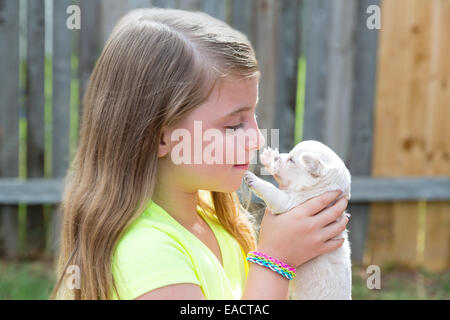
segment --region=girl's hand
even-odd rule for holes
[[[328,208],[325,208],[341,195],[341,191],[330,191],[307,201],[283,214],[273,215],[267,207],[261,223],[259,238],[258,250],[268,255],[278,259],[294,267],[298,266],[317,256],[334,250],[342,246],[344,239],[331,240],[345,230],[348,220],[347,216],[342,219],[336,220],[341,217],[349,202],[343,197],[332,206]]]

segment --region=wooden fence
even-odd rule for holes
[[[422,265],[433,270],[445,270],[449,266],[448,229],[450,187],[448,157],[448,139],[444,133],[443,121],[448,114],[449,97],[448,92],[449,70],[444,58],[448,54],[449,45],[442,28],[448,28],[448,2],[440,0],[419,5],[419,0],[413,0],[414,8],[402,15],[400,8],[409,4],[392,5],[393,1],[363,0],[177,0],[167,1],[133,0],[29,1],[2,0],[0,4],[0,174],[0,228],[0,254],[5,257],[52,257],[58,247],[59,218],[57,207],[63,187],[62,179],[75,149],[81,97],[98,55],[118,18],[132,8],[154,6],[204,11],[227,22],[247,35],[254,46],[262,74],[258,112],[258,121],[261,128],[279,128],[280,152],[287,152],[300,139],[314,139],[326,143],[340,155],[352,173],[352,197],[349,208],[352,217],[349,225],[354,263],[378,264],[397,263],[414,267]],[[367,29],[368,5],[382,6],[382,27],[380,31]],[[81,13],[81,30],[66,29],[67,7],[72,4],[80,5]],[[429,169],[425,162],[417,162],[421,149],[416,149],[415,136],[423,132],[422,148],[433,156],[428,156],[434,169]],[[408,33],[413,19],[418,19],[418,31],[405,51],[402,31]],[[297,78],[298,61],[306,61],[306,83]],[[45,39],[51,33],[53,42],[51,58],[45,59]],[[411,252],[407,258],[400,250],[404,248],[422,248],[422,261]],[[407,111],[406,105],[423,110],[415,115]],[[426,233],[413,220],[422,221],[426,220]],[[428,70],[430,78],[419,78],[420,70]],[[296,128],[295,116],[303,118],[303,125]],[[415,120],[428,119],[426,130]],[[404,240],[408,232],[415,235],[411,242]],[[417,70],[412,56],[422,61]],[[405,29],[392,25],[400,20]],[[387,254],[388,248],[394,244],[397,249]],[[26,237],[26,248],[19,247]],[[447,240],[447,245],[433,244]],[[428,89],[415,90],[423,85]],[[429,107],[434,110],[425,115]]]

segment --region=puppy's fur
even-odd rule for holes
[[[343,161],[327,146],[317,141],[310,140],[299,143],[288,153],[279,154],[277,150],[266,148],[260,156],[261,163],[279,184],[279,188],[266,181],[259,178],[249,171],[245,173],[244,180],[252,191],[259,197],[264,200],[267,206],[274,215],[286,212],[311,198],[315,197],[332,190],[342,190],[342,197],[350,200],[350,192],[351,176]],[[296,276],[290,283],[289,291],[291,299],[351,299],[351,272],[350,247],[347,235],[347,229],[336,238],[345,238],[344,244],[339,248],[329,253],[323,254],[306,262],[297,268]],[[350,216],[345,211],[344,215]]]

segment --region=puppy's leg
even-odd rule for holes
[[[293,207],[292,198],[287,195],[284,191],[280,190],[270,183],[266,181],[259,178],[251,172],[247,171],[244,175],[244,180],[249,187],[254,193],[266,203],[270,210],[274,214],[279,214],[287,211]]]

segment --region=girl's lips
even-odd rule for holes
[[[234,165],[233,167],[238,169],[247,170],[248,170],[249,166],[249,164],[243,164],[239,165]]]

